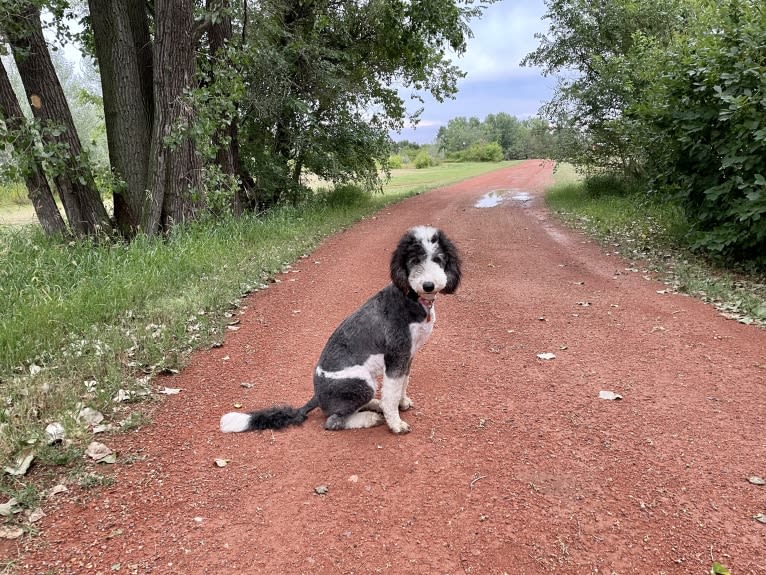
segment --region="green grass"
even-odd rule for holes
[[[419,169],[409,167],[396,170],[392,170],[392,179],[383,189],[388,193],[396,193],[404,191],[416,192],[443,186],[494,170],[514,165],[519,161],[505,161],[497,163],[471,162],[461,163],[443,163],[437,166]]]
[[[590,186],[581,180],[573,180],[571,174],[558,175],[557,184],[546,194],[546,202],[553,211],[569,222],[585,228],[602,241],[623,244],[629,253],[655,249],[676,249],[684,244],[687,229],[681,210],[672,204],[658,201],[637,190],[623,189],[612,191],[602,185]]]
[[[33,216],[34,212],[31,202],[28,197],[26,187],[22,184],[0,184],[0,224],[13,224],[26,223],[30,221],[30,216]]]
[[[721,312],[732,318],[748,324],[766,325],[766,277],[738,269],[724,268],[691,251],[687,239],[688,228],[682,210],[674,204],[648,195],[639,188],[602,178],[587,182],[577,176],[571,167],[566,165],[557,170],[554,186],[546,194],[547,205],[557,216],[570,225],[586,232],[612,251],[618,251],[624,258],[643,261],[647,270],[658,273],[671,289],[697,297],[716,306]]]
[[[93,435],[77,417],[82,406],[98,410],[118,429],[129,430],[151,422],[139,404],[127,411],[125,404],[112,401],[119,391],[142,392],[150,385],[145,376],[182,368],[191,351],[223,340],[228,313],[236,309],[243,294],[259,289],[288,264],[316,247],[323,238],[391,203],[429,188],[438,187],[501,167],[497,164],[447,166],[418,171],[417,175],[396,171],[382,194],[368,195],[347,187],[332,192],[322,191],[304,206],[279,208],[265,216],[206,222],[180,227],[165,239],[139,239],[129,244],[96,243],[84,240],[64,244],[46,239],[36,226],[0,227],[0,385],[3,394],[0,409],[0,463],[5,464],[23,447],[32,445],[36,451],[35,476],[53,475],[57,466],[71,467],[77,449],[91,440]],[[43,430],[51,422],[61,422],[72,445],[47,447]],[[20,493],[29,480],[0,474],[0,493]]]
[[[28,197],[26,187],[21,183],[5,183],[0,185],[0,207],[5,207],[21,205],[30,205],[31,203]]]

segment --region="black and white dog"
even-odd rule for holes
[[[412,358],[431,335],[435,320],[434,300],[437,293],[455,293],[461,278],[460,259],[456,248],[443,232],[432,227],[420,226],[407,230],[392,255],[390,266],[391,284],[381,290],[341,323],[328,340],[314,372],[314,396],[302,407],[279,406],[248,413],[231,412],[221,417],[220,428],[224,432],[275,429],[302,424],[311,410],[320,407],[326,416],[325,429],[336,430],[372,427],[386,422],[392,432],[400,434],[409,432],[410,426],[400,418],[399,411],[410,409],[414,402],[406,395]],[[380,376],[383,380],[380,400],[374,398]]]

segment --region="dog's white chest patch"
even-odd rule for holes
[[[430,318],[422,322],[412,323],[409,325],[412,344],[411,355],[414,355],[426,342],[432,333],[436,317],[434,308],[431,308],[430,313]]]

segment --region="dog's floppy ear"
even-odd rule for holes
[[[444,268],[447,279],[447,284],[441,293],[452,294],[457,290],[461,280],[461,263],[459,254],[456,247],[441,230],[438,233],[438,241],[442,251],[446,259]]]
[[[400,240],[396,248],[392,254],[390,265],[390,276],[394,285],[406,294],[410,291],[408,265],[408,260],[410,256],[411,247],[414,239],[412,233],[408,231]]]

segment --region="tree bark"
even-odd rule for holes
[[[128,0],[124,2],[109,0],[89,0],[89,7],[101,80],[109,156],[112,168],[124,183],[125,187],[114,191],[114,215],[116,226],[124,237],[133,238],[141,225],[148,185],[149,157],[152,123],[151,54],[148,21],[143,0]]]
[[[8,39],[34,116],[44,128],[61,127],[60,134],[46,136],[48,142],[62,146],[65,152],[54,179],[60,195],[70,227],[76,235],[89,235],[111,231],[110,220],[96,187],[89,167],[83,157],[81,144],[74,125],[69,107],[52,63],[42,31],[39,9],[31,4],[25,4],[8,27]]]
[[[144,213],[142,230],[149,235],[168,230],[174,225],[194,218],[204,204],[201,185],[201,160],[191,139],[185,136],[171,146],[167,141],[180,128],[189,126],[194,121],[194,112],[185,99],[185,90],[193,86],[195,75],[195,56],[193,6],[192,0],[156,0],[155,5],[155,36],[153,57],[154,99],[154,119],[151,142],[149,179],[150,197]]]
[[[26,159],[27,168],[23,170],[29,198],[32,202],[36,215],[45,234],[49,236],[65,234],[67,230],[66,225],[58,209],[48,182],[39,163],[30,149]],[[0,116],[5,122],[8,129],[19,134],[24,130],[25,118],[2,62],[0,62]],[[21,154],[25,152],[15,147],[14,154]],[[25,142],[29,147],[34,146],[36,142]]]

